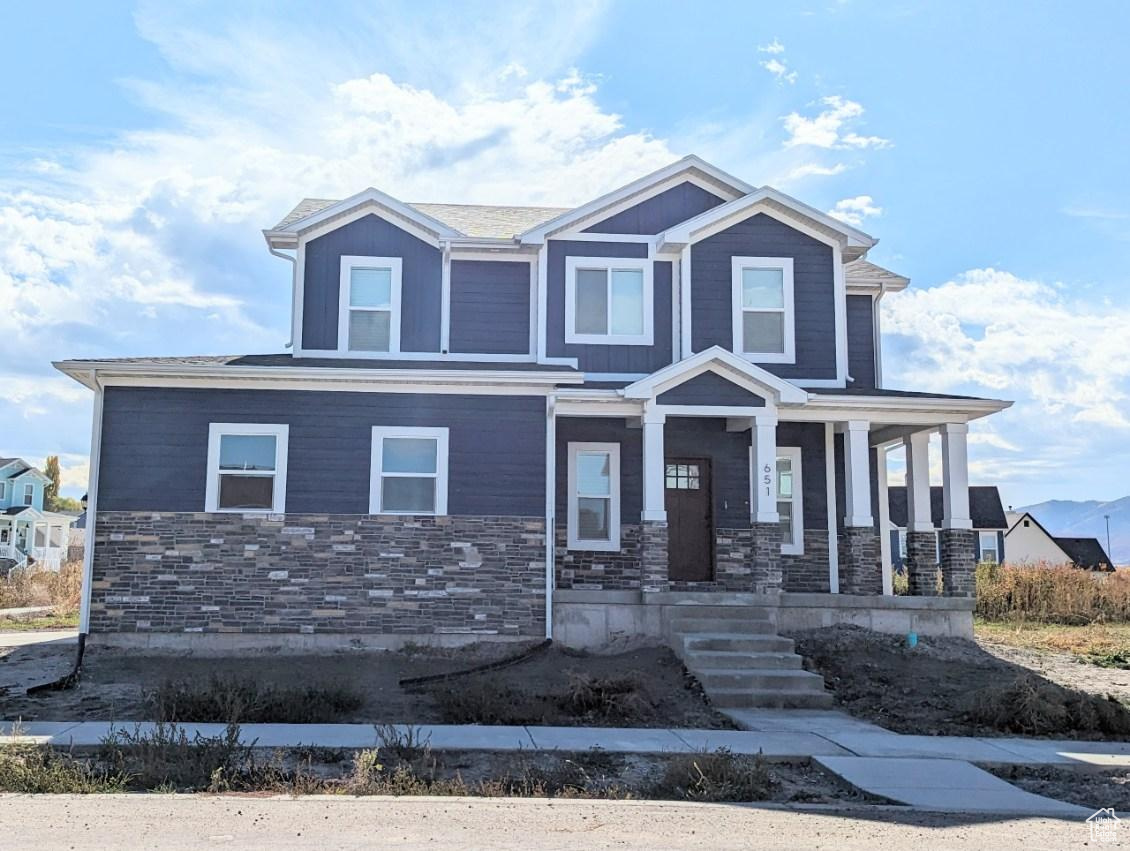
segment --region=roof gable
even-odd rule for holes
[[[713,372],[740,388],[744,389],[761,399],[763,404],[770,401],[774,404],[799,405],[808,402],[808,392],[719,346],[714,346],[688,358],[659,370],[627,386],[621,391],[626,399],[651,399],[706,372]]]
[[[673,386],[657,395],[656,403],[666,405],[746,406],[765,407],[765,398],[737,384],[716,372],[708,370]]]
[[[689,180],[685,180],[628,208],[620,211],[585,228],[586,233],[655,235],[681,222],[694,217],[724,203],[726,199]]]
[[[420,231],[435,240],[460,236],[458,231],[433,217],[374,188],[370,187],[346,199],[318,207],[318,201],[311,202],[308,208],[314,210],[308,213],[301,203],[277,228],[263,232],[272,247],[293,246],[299,234],[339,221],[343,225],[367,213],[373,213],[410,232]]]

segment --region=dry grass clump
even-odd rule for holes
[[[1004,685],[991,685],[972,692],[964,702],[963,711],[970,720],[1002,732],[1040,736],[1045,735],[1090,733],[1117,736],[1130,736],[1130,711],[1113,697],[1093,695],[1063,687],[1033,675],[1023,675]]]
[[[147,709],[158,722],[283,723],[332,723],[359,709],[364,703],[363,695],[347,686],[314,684],[292,687],[279,686],[261,683],[252,678],[213,675],[204,683],[186,680],[165,680],[155,689],[144,694]]]
[[[52,605],[60,613],[77,611],[81,597],[82,563],[78,561],[71,561],[63,564],[58,572],[32,566],[12,571],[0,581],[0,609]]]
[[[977,585],[976,615],[987,620],[1019,621],[1026,620],[1048,623],[1081,624],[1130,621],[1130,571],[1094,572],[1067,566],[1038,565],[1026,566],[983,564],[978,566],[976,575]]]
[[[23,745],[0,746],[0,791],[30,794],[76,794],[109,793],[126,791],[128,778],[121,774],[111,772],[102,766],[90,764],[73,758],[69,753],[57,751],[45,746]]]
[[[661,776],[652,786],[648,797],[672,800],[684,800],[710,802],[744,802],[766,800],[771,796],[777,783],[761,755],[752,756],[736,755],[724,748],[715,751],[673,757],[667,764]]]

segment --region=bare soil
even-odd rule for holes
[[[1125,701],[1130,695],[1121,685],[1127,678],[1127,672],[1082,663],[1069,657],[962,639],[920,637],[917,648],[908,648],[903,637],[872,632],[858,627],[842,626],[793,634],[798,652],[805,657],[805,667],[822,674],[841,708],[858,717],[900,733],[935,735],[1030,735],[1069,738],[1124,740],[1125,734],[1094,729],[1082,729],[1068,719],[1043,719],[1042,730],[1010,729],[1008,721],[989,722],[973,708],[979,698],[994,699],[996,691],[1021,681],[1060,695],[1060,685],[1100,697],[1111,693]]]
[[[981,766],[995,775],[1029,792],[1095,809],[1110,807],[1121,813],[1130,811],[1130,768],[1118,768],[1027,766]]]
[[[398,652],[352,651],[318,655],[260,654],[238,657],[210,657],[186,655],[152,655],[93,647],[87,652],[80,681],[76,688],[29,697],[25,692],[28,685],[53,680],[71,669],[75,646],[45,644],[0,649],[0,718],[31,720],[149,720],[144,697],[166,679],[207,682],[211,676],[248,677],[265,684],[288,686],[313,684],[346,686],[360,693],[363,703],[356,711],[333,720],[343,723],[450,723],[444,708],[452,695],[467,692],[500,697],[519,717],[506,722],[554,725],[732,728],[732,723],[708,705],[698,685],[668,648],[644,648],[614,655],[588,655],[552,647],[512,667],[409,690],[399,685],[400,679],[458,671],[515,654],[526,648],[485,644],[454,650],[421,648]],[[630,718],[572,710],[568,700],[579,675],[598,682],[628,677],[633,689]]]

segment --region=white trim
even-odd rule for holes
[[[671,363],[678,362],[682,356],[680,352],[681,342],[681,266],[680,257],[677,255],[669,260],[671,268],[671,318]]]
[[[893,579],[892,562],[890,548],[890,536],[888,530],[890,525],[889,510],[888,475],[888,451],[890,447],[881,446],[876,449],[877,466],[876,475],[878,498],[878,516],[882,594],[889,596],[893,594]]]
[[[778,454],[776,441],[777,421],[775,417],[761,415],[753,418],[751,428],[751,467],[750,474],[751,494],[750,505],[752,523],[779,523],[780,519],[777,509],[777,460]]]
[[[535,259],[530,264],[529,272],[530,276],[529,287],[529,314],[528,343],[527,350],[531,361],[538,362],[539,342],[541,336],[538,323],[539,307],[538,264]]]
[[[654,345],[654,294],[653,261],[645,258],[581,257],[569,255],[565,259],[565,344],[642,346]],[[580,333],[575,330],[576,286],[576,274],[580,269],[605,271],[606,275],[608,327],[612,325],[612,272],[617,271],[640,271],[642,278],[642,293],[643,329],[641,334],[614,334]]]
[[[79,631],[82,635],[89,634],[92,593],[92,584],[95,543],[95,529],[97,522],[98,493],[102,442],[103,399],[104,393],[96,375],[92,370],[90,378],[95,390],[92,409],[91,445],[88,474],[82,585],[81,589]]]
[[[34,507],[35,487],[34,483],[25,483],[24,485],[21,505],[25,507]]]
[[[209,423],[207,462],[207,474],[204,511],[209,513],[280,514],[285,513],[289,425],[283,424],[228,423]],[[275,470],[270,474],[273,480],[272,495],[272,506],[268,509],[225,509],[219,507],[220,447],[221,437],[228,435],[270,436],[275,438]],[[238,475],[261,475],[257,473],[245,472]]]
[[[803,405],[809,400],[809,394],[790,382],[780,378],[734,353],[719,346],[713,346],[708,349],[663,368],[624,388],[621,392],[626,399],[650,399],[672,386],[677,385],[705,371],[714,371],[723,377],[748,389],[754,387],[757,395],[768,396],[767,403],[771,401],[788,405]]]
[[[792,257],[759,257],[734,255],[731,259],[732,311],[733,351],[753,362],[768,363],[795,363],[795,314],[794,291],[794,262]],[[783,316],[783,352],[766,352],[746,351],[744,339],[744,315],[748,310],[744,307],[742,273],[746,269],[763,269],[780,270],[782,274],[783,306],[779,311],[775,308],[749,309],[748,312],[767,313],[781,312]]]
[[[546,396],[545,491],[545,586],[546,590],[545,607],[545,635],[548,640],[553,638],[553,595],[556,578],[555,564],[556,536],[556,429],[555,397],[551,394]]]
[[[995,555],[994,562],[999,564],[1001,560],[1000,555],[1000,541],[997,530],[978,530],[978,544],[979,556],[978,561],[984,561],[985,546],[984,542],[987,536],[991,536],[992,542],[991,548]]]
[[[458,243],[451,240],[445,240],[444,244],[448,246],[453,261],[496,262],[519,262],[533,265],[536,261],[536,253],[528,250],[521,251],[516,248],[511,251],[496,251],[473,248],[460,248]]]
[[[679,263],[680,269],[679,281],[680,289],[680,325],[679,329],[681,344],[679,354],[675,361],[687,359],[693,355],[692,293],[691,246],[688,245],[681,250]]]
[[[575,242],[615,243],[629,243],[648,244],[653,250],[656,243],[656,237],[652,235],[603,233],[586,233],[578,231],[568,231],[570,232],[555,233],[552,238],[556,240]]]
[[[401,257],[386,257],[351,255],[341,255],[340,263],[338,329],[337,351],[340,355],[355,358],[364,358],[400,356],[402,261]],[[388,268],[390,272],[390,325],[389,350],[377,352],[362,350],[349,349],[349,323],[350,313],[355,310],[383,312],[383,309],[358,308],[350,306],[351,275],[353,268]]]
[[[642,427],[642,492],[643,500],[641,517],[643,522],[667,522],[667,516],[665,508],[665,465],[664,434],[666,415],[653,410],[645,411],[641,419]]]
[[[967,423],[943,423],[941,428],[943,491],[943,529],[972,529],[973,525],[970,516],[968,478]]]
[[[547,356],[547,343],[548,331],[547,327],[548,289],[548,244],[543,244],[538,251],[537,260],[537,289],[536,308],[537,312],[536,329],[536,359],[538,363],[546,362]]]
[[[824,432],[825,468],[826,485],[827,525],[829,552],[829,593],[839,593],[838,532],[837,516],[838,512],[836,488],[835,443],[834,423],[826,422]]]
[[[340,226],[339,218],[357,213],[368,214],[371,207],[386,213],[382,217],[404,229],[404,225],[387,218],[388,214],[426,232],[431,236],[456,237],[464,235],[440,221],[370,186],[356,194],[293,222],[282,229],[264,231],[268,239],[284,239],[327,223],[335,227]]]
[[[449,467],[449,429],[444,427],[375,426],[372,428],[371,449],[369,513],[375,515],[446,516],[447,510]],[[385,473],[382,468],[383,460],[383,441],[387,438],[435,439],[436,443],[436,470],[434,474],[411,473]],[[384,509],[381,503],[382,487],[382,477],[435,478],[435,500],[434,511],[427,512],[413,511],[393,511]]]
[[[841,246],[835,244],[832,248],[833,254],[834,311],[834,320],[836,351],[836,379],[838,386],[843,387],[847,386],[849,357],[847,333],[846,286]]]
[[[783,458],[788,458],[792,464],[793,486],[792,506],[793,528],[793,537],[791,541],[787,541],[782,537],[781,553],[785,555],[804,555],[803,475],[802,452],[801,447],[777,445],[776,452],[778,463]],[[753,462],[753,450],[751,445],[750,452],[751,504],[753,499],[752,486],[754,477]],[[778,495],[776,502],[784,502],[779,496],[779,468],[776,475]]]
[[[870,527],[875,524],[871,512],[869,422],[865,420],[850,420],[844,424],[845,508],[847,512],[844,519],[845,527]]]
[[[567,486],[567,549],[574,550],[611,552],[620,550],[620,444],[600,442],[569,442],[567,450],[568,463]],[[609,540],[605,541],[583,540],[579,538],[576,462],[578,453],[607,452],[609,457]]]
[[[450,244],[444,244],[441,256],[440,331],[440,352],[446,354],[450,352],[451,296],[451,266],[452,258]]]

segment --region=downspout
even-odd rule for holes
[[[555,545],[556,457],[555,396],[550,392],[546,398],[546,461],[545,544],[546,563],[545,568],[545,635],[547,640],[553,640],[553,593],[555,581]]]
[[[877,388],[883,388],[881,337],[879,307],[881,301],[887,290],[887,285],[885,281],[881,281],[879,285],[880,289],[878,294],[873,303],[873,347],[875,367],[875,382]]]
[[[286,260],[292,264],[292,294],[291,333],[290,340],[283,346],[286,348],[292,348],[294,344],[293,321],[297,305],[297,255],[293,256],[285,254],[271,246],[268,241],[269,253],[275,256]]]

